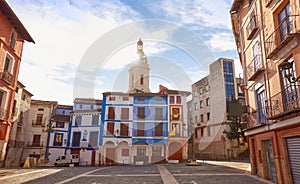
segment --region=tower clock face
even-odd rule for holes
[[[138,49],[142,49],[144,47],[142,45],[138,45]]]

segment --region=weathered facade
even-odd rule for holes
[[[237,99],[243,99],[243,95],[239,93],[237,80],[235,77],[235,72],[234,61],[231,59],[221,58],[209,65],[209,75],[201,79],[192,85],[192,99],[189,103],[189,121],[191,121],[195,128],[193,136],[193,144],[190,148],[190,154],[193,153],[193,156],[205,158],[235,157],[247,147],[234,149],[233,146],[237,146],[232,141],[228,140],[223,132],[225,130],[229,130],[230,119],[228,119],[228,105],[229,101]]]
[[[1,0],[0,3],[0,164],[2,165],[5,158],[12,122],[11,123],[14,98],[17,84],[20,65],[23,47],[24,41],[33,42],[34,41],[29,34],[21,22],[9,6],[5,0]]]
[[[232,28],[244,74],[244,87],[246,95],[246,102],[248,106],[248,115],[245,121],[248,127],[245,133],[249,144],[249,149],[251,165],[251,173],[265,179],[268,179],[276,183],[297,183],[300,179],[300,174],[299,170],[300,166],[299,158],[300,154],[300,143],[299,88],[298,84],[300,72],[300,47],[299,43],[300,31],[300,6],[299,1],[293,0],[254,0],[250,1],[236,0],[232,3],[231,14]]]

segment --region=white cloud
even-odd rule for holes
[[[197,0],[192,1],[172,0],[165,0],[160,3],[157,3],[156,8],[151,10],[160,13],[162,11],[166,18],[171,18],[180,23],[190,25],[194,25],[193,27],[198,29],[202,29],[206,27],[217,28],[221,28],[230,29],[230,23],[229,14],[228,10],[231,4],[231,3],[227,2],[223,0],[221,1]]]
[[[212,35],[211,39],[207,41],[208,45],[214,50],[222,51],[235,50],[236,48],[235,41],[234,43],[233,37],[231,33],[217,33],[213,35]]]

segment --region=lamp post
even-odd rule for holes
[[[291,62],[287,60],[283,62],[280,66],[282,70],[283,70],[285,75],[284,76],[290,83],[294,83],[299,82],[300,78],[300,76],[296,77],[294,75],[292,72],[293,72],[293,67],[294,61]]]

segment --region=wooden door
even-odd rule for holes
[[[92,151],[91,164],[93,166],[95,166],[96,152],[95,150]]]
[[[115,164],[115,148],[106,148],[106,157],[105,162],[107,165],[111,165]]]

